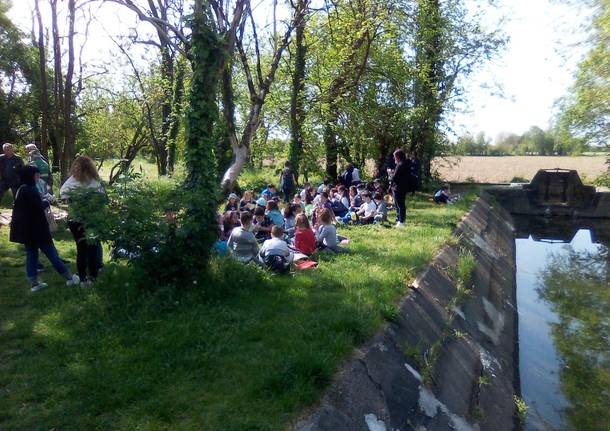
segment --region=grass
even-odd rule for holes
[[[408,227],[402,231],[379,226],[362,226],[339,229],[341,234],[351,238],[349,255],[319,256],[319,268],[290,276],[273,276],[257,268],[219,259],[213,261],[201,284],[180,295],[158,287],[150,293],[137,289],[134,270],[122,264],[108,263],[94,289],[65,288],[46,260],[41,259],[48,269],[44,276],[51,288],[31,295],[24,274],[24,254],[20,247],[8,242],[8,228],[0,229],[0,362],[0,430],[56,429],[69,430],[280,430],[316,402],[343,361],[389,319],[396,317],[398,299],[408,292],[407,285],[440,248],[472,202],[473,194],[455,206],[435,206],[422,195],[409,203]],[[71,261],[74,269],[75,249],[68,231],[57,232],[55,241],[61,256]],[[218,293],[210,298],[208,290]]]

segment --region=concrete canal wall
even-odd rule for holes
[[[510,214],[496,204],[487,191],[483,193],[456,229],[454,244],[446,246],[410,287],[413,291],[402,300],[399,312],[395,319],[355,353],[338,374],[318,407],[297,423],[292,429],[305,431],[324,430],[342,431],[439,430],[512,430],[516,427],[513,396],[518,390],[515,277],[515,257],[514,232]],[[471,273],[460,275],[459,266],[468,268],[468,263],[473,265]]]

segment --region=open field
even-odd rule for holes
[[[510,182],[514,177],[530,180],[539,169],[551,168],[576,169],[584,182],[590,182],[607,170],[606,160],[604,156],[563,157],[545,156],[505,156],[501,157],[481,156],[463,156],[459,157],[450,157],[435,160],[434,167],[443,179],[452,182],[504,183]]]

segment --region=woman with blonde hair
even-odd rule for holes
[[[102,265],[103,257],[101,245],[99,241],[92,242],[86,238],[85,228],[82,223],[74,220],[68,220],[68,225],[76,243],[77,251],[77,267],[82,286],[88,286],[96,279],[99,269]],[[92,159],[86,156],[78,156],[73,162],[70,173],[71,175],[62,186],[60,190],[60,199],[70,202],[70,194],[79,190],[90,189],[103,194],[104,190]]]

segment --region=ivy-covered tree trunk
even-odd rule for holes
[[[416,33],[416,46],[415,60],[417,73],[414,84],[414,96],[415,114],[411,130],[411,150],[416,151],[421,161],[423,178],[431,178],[431,163],[436,154],[437,144],[437,130],[443,111],[443,103],[439,89],[445,79],[445,75],[443,71],[443,55],[442,44],[443,32],[446,27],[438,0],[418,0],[416,15],[417,28]]]
[[[202,0],[196,0],[193,19],[191,25],[192,32],[189,56],[193,72],[189,97],[189,102],[186,112],[186,125],[185,156],[187,175],[184,186],[187,198],[187,215],[183,224],[182,249],[199,262],[206,262],[211,247],[216,238],[217,232],[216,208],[219,200],[214,149],[214,126],[218,116],[218,109],[216,100],[218,80],[224,52],[222,43],[205,14],[203,9]]]
[[[303,134],[302,127],[305,119],[304,98],[305,67],[306,47],[304,43],[305,29],[305,17],[309,0],[299,0],[297,8],[303,12],[297,22],[295,33],[295,45],[294,68],[292,76],[291,101],[290,121],[291,133],[291,139],[289,153],[289,157],[295,177],[298,179],[300,165],[300,161],[303,150]]]
[[[177,63],[175,70],[173,94],[172,99],[172,108],[170,125],[167,134],[167,171],[169,175],[173,175],[175,166],[176,142],[180,126],[182,111],[182,105],[184,93],[184,84],[185,70],[186,66],[182,57]]]

